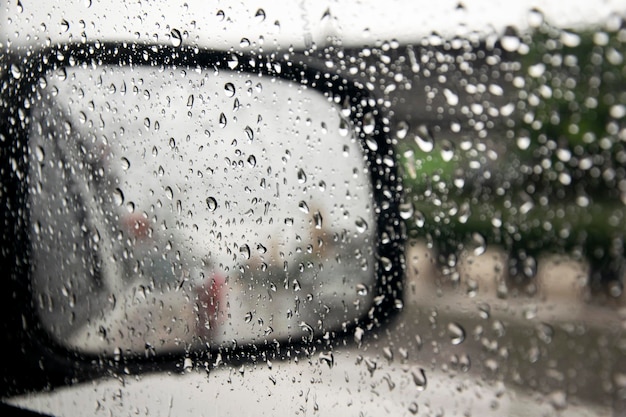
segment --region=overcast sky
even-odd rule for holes
[[[136,39],[146,42],[177,42],[170,37],[173,29],[180,31],[184,43],[221,49],[240,46],[242,38],[247,38],[253,48],[273,49],[277,46],[284,50],[290,45],[301,48],[307,38],[320,43],[330,34],[339,36],[345,44],[370,44],[377,40],[415,41],[434,31],[446,36],[463,35],[472,31],[484,33],[501,33],[506,26],[510,25],[522,30],[528,27],[530,10],[539,9],[550,22],[563,27],[604,22],[617,12],[623,13],[626,8],[626,0],[590,0],[548,1],[525,0],[507,1],[469,0],[408,1],[392,0],[342,0],[246,1],[242,2],[193,0],[168,2],[128,0],[117,3],[107,0],[74,0],[63,2],[35,0],[3,0],[1,32],[3,44],[35,43],[78,41],[83,37],[89,40],[105,40]]]

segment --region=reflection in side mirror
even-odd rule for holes
[[[350,99],[305,85],[298,78],[203,66],[124,65],[114,60],[98,65],[60,66],[43,73],[30,110],[28,204],[30,215],[31,277],[36,309],[44,329],[62,346],[91,354],[129,352],[138,354],[178,351],[191,348],[237,346],[285,340],[311,340],[347,328],[372,315],[391,287],[391,280],[380,276],[398,268],[398,261],[380,251],[385,242],[400,240],[393,224],[393,205],[380,180],[374,188],[371,181],[394,165],[390,155],[379,155],[374,133],[382,129],[373,113],[363,114],[337,98]],[[399,298],[399,287],[388,298]]]

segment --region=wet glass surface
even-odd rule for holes
[[[524,1],[504,5],[470,0],[430,4],[402,1],[376,2],[299,2],[277,8],[268,2],[200,7],[192,1],[184,7],[135,7],[129,17],[111,15],[116,34],[104,30],[101,4],[91,3],[73,20],[58,11],[34,11],[26,5],[14,6],[8,16],[12,25],[5,44],[28,52],[30,44],[63,41],[105,37],[137,42],[158,42],[269,54],[299,65],[315,65],[363,85],[375,98],[375,105],[384,113],[386,137],[396,156],[381,162],[398,168],[402,179],[400,214],[406,231],[404,297],[394,303],[395,318],[381,326],[353,329],[347,337],[301,344],[291,350],[287,343],[265,355],[253,352],[232,362],[218,354],[179,357],[175,372],[137,373],[130,370],[91,382],[13,399],[14,403],[71,416],[86,409],[100,415],[131,413],[156,415],[204,413],[285,415],[566,416],[619,416],[626,413],[626,296],[624,292],[626,189],[626,65],[626,29],[623,0],[599,4]],[[241,322],[258,333],[268,324],[263,308],[267,289],[252,285],[238,291],[255,304],[242,309]],[[229,259],[216,262],[234,269],[244,264],[240,279],[255,277],[240,239],[234,239]],[[294,198],[294,211],[314,225],[317,209],[325,225],[330,216],[307,200],[308,216]],[[187,264],[185,256],[198,257],[185,239],[171,238],[172,247],[186,248],[174,264]],[[356,283],[340,298],[352,303],[366,292]],[[294,272],[302,289],[295,293],[306,306],[306,293],[315,294],[303,286],[306,270]],[[267,156],[272,166],[282,166],[284,153],[273,147]],[[224,203],[214,196],[201,209],[223,211]],[[172,185],[172,199],[161,199],[168,213],[176,213],[176,194]],[[125,209],[134,191],[120,187],[125,203],[109,212]],[[120,167],[137,165],[135,160],[122,161],[120,152],[114,160]],[[230,93],[222,79],[215,92],[226,98]],[[15,80],[22,76],[18,66],[4,69]],[[147,129],[139,117],[137,130],[154,132],[154,118]],[[232,128],[232,115],[224,110],[224,128]],[[182,113],[187,112],[188,92],[180,98]],[[291,105],[280,98],[273,104],[289,111]],[[331,176],[337,181],[353,177],[347,172]],[[364,226],[360,221],[348,224],[358,233]],[[289,179],[304,178],[297,170],[289,172]],[[140,221],[130,228],[139,234],[143,227]],[[293,148],[291,160],[306,152]],[[268,98],[265,82],[258,98]],[[252,256],[258,246],[247,244]],[[113,204],[121,194],[110,193]],[[200,103],[195,93],[192,110]],[[319,158],[343,152],[337,149]],[[34,147],[31,158],[40,158]],[[235,148],[225,143],[224,152]]]

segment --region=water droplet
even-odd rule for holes
[[[45,158],[45,154],[44,149],[40,146],[39,145],[35,147],[35,156],[37,161],[39,162],[43,162]]]
[[[457,94],[446,88],[446,89],[443,90],[443,93],[446,99],[448,105],[452,106],[456,106],[459,102],[459,98]]]
[[[171,200],[172,198],[173,200],[173,190],[170,186],[166,186],[165,189],[166,197]]]
[[[411,414],[415,415],[418,413],[419,409],[418,404],[415,402],[411,402],[408,409]]]
[[[256,157],[254,155],[250,155],[247,159],[247,161],[250,167],[252,168],[256,166],[257,160],[256,162]]]
[[[120,188],[116,188],[113,192],[113,198],[114,202],[118,207],[121,206],[124,202],[124,195],[121,189]]]
[[[302,168],[300,168],[297,173],[298,182],[302,184],[306,182],[307,181],[307,177],[306,174]]]
[[[259,21],[260,22],[264,21],[266,17],[266,15],[265,11],[261,8],[260,8],[256,11],[255,16]]]
[[[529,11],[528,16],[528,22],[530,27],[536,28],[540,26],[544,21],[544,17],[543,13],[539,10],[535,8],[533,8]]]
[[[227,62],[229,69],[233,70],[237,68],[239,62],[237,56],[233,54],[231,54]]]
[[[215,211],[218,205],[216,199],[213,197],[207,197],[206,202],[208,208],[211,212]]]
[[[516,142],[517,146],[520,150],[524,150],[528,149],[531,143],[531,139],[528,137],[519,137]]]
[[[434,147],[434,139],[430,131],[427,126],[421,125],[417,130],[417,132],[414,137],[415,142],[421,151],[428,153],[432,151]]]
[[[361,345],[364,333],[364,331],[362,328],[358,327],[355,330],[354,335],[354,339],[358,346],[360,347]]]
[[[244,317],[244,322],[246,323],[250,323],[252,321],[253,317],[253,313],[250,311],[251,312],[247,312]]]
[[[486,239],[479,233],[476,232],[472,234],[472,244],[474,245],[474,249],[473,252],[474,256],[479,256],[485,253],[487,245],[486,244]]]
[[[121,165],[123,170],[126,171],[130,168],[130,161],[126,158],[123,157],[119,160],[121,161]]]
[[[71,135],[72,133],[72,124],[68,121],[64,121],[63,125],[65,132],[67,135]]]
[[[577,34],[573,32],[566,31],[562,31],[561,33],[560,40],[565,46],[573,48],[579,46],[581,42],[581,37]]]
[[[304,201],[300,201],[298,205],[298,206],[302,212],[307,213],[309,213],[309,208],[306,202]]]
[[[459,189],[463,189],[465,185],[465,174],[463,170],[459,169],[455,172],[454,176],[453,181],[454,186]]]
[[[509,52],[513,52],[517,51],[521,44],[521,40],[520,39],[517,35],[509,34],[505,34],[501,39],[501,45],[503,49]]]
[[[313,217],[315,228],[319,230],[322,229],[323,219],[321,214],[318,210],[314,215]]]
[[[41,89],[45,89],[47,87],[48,83],[46,77],[43,77],[43,76],[39,78],[38,82],[39,86]]]
[[[347,137],[350,131],[350,126],[348,122],[342,118],[339,122],[338,132],[340,136],[345,137]]]
[[[406,138],[407,135],[410,128],[409,124],[405,121],[401,121],[397,124],[396,131],[396,137],[401,140]]]
[[[421,211],[417,210],[416,210],[414,215],[414,219],[416,227],[421,228],[424,226],[425,222],[426,221],[425,216]]]
[[[377,368],[377,362],[374,360],[370,358],[365,358],[364,362],[365,362],[367,368],[370,373],[370,374],[372,377],[374,373]]]
[[[364,115],[363,120],[363,132],[368,135],[373,133],[375,129],[375,120],[374,116],[372,112],[369,112]]]
[[[220,113],[219,120],[219,124],[221,128],[224,128],[227,124],[227,119],[224,113]]]
[[[180,47],[182,43],[182,37],[181,32],[177,29],[173,28],[175,29],[172,29],[170,34],[171,38],[171,42],[174,47]]]
[[[454,322],[450,322],[447,327],[448,335],[453,345],[458,345],[462,343],[465,339],[465,331],[463,327],[459,324]]]
[[[420,368],[419,368],[411,370],[411,375],[414,383],[417,388],[418,391],[424,391],[426,388],[427,384],[427,380],[426,375],[424,369]]]
[[[11,64],[11,75],[12,75],[14,79],[20,79],[22,74],[20,68],[15,64]]]
[[[423,341],[420,335],[418,333],[415,337],[416,346],[418,350],[421,350],[423,346]]]
[[[542,323],[537,326],[537,332],[538,338],[547,344],[551,343],[552,340],[554,335],[554,328],[550,325],[546,323]]]
[[[400,204],[399,209],[400,217],[405,220],[407,220],[411,218],[414,214],[414,207],[412,202],[407,202],[409,203],[404,203]]]
[[[303,321],[299,323],[299,325],[300,329],[308,334],[308,340],[311,341],[314,333],[314,330],[312,326],[307,323]]]
[[[330,369],[334,366],[334,356],[332,352],[328,352],[326,353],[320,352],[319,357],[320,362],[325,363],[327,364]]]
[[[441,142],[441,155],[442,159],[444,162],[448,162],[452,160],[454,156],[455,149],[454,148],[454,144],[451,142],[447,140]]]
[[[239,250],[241,255],[246,259],[250,259],[250,256],[251,252],[249,246],[246,244],[244,244],[240,246]]]
[[[254,137],[254,133],[251,127],[250,126],[246,126],[244,129],[244,131],[249,141],[252,141]]]
[[[67,20],[63,19],[60,24],[61,24],[62,31],[65,32],[69,31],[70,25],[70,24]]]
[[[357,294],[360,296],[364,296],[368,294],[368,289],[366,285],[361,283],[360,283],[356,285]]]
[[[478,305],[479,312],[479,316],[483,319],[487,319],[490,317],[490,313],[491,309],[489,305],[485,303],[482,303]]]
[[[468,354],[462,354],[459,358],[458,363],[459,367],[462,372],[467,372],[470,370],[471,366],[471,360]]]
[[[227,82],[224,87],[226,96],[228,97],[232,97],[234,96],[236,91],[233,83]]]
[[[386,346],[384,347],[383,348],[383,354],[386,359],[391,362],[392,360],[393,362],[393,356],[394,358],[393,352],[390,347]]]
[[[187,104],[186,104],[189,109],[193,108],[194,102],[194,95],[192,94],[191,93],[188,97]]]
[[[377,151],[378,149],[378,144],[375,139],[371,137],[367,137],[365,141],[368,148],[373,151]]]
[[[358,232],[360,233],[364,233],[368,229],[368,225],[366,221],[363,218],[359,217],[355,220],[355,224]]]
[[[461,206],[458,211],[458,218],[460,223],[463,224],[467,223],[468,220],[471,215],[471,211],[470,206],[468,202],[465,202],[461,204]]]

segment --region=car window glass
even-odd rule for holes
[[[27,54],[30,45],[109,38],[119,41],[204,47],[269,56],[277,61],[320,68],[324,73],[354,81],[373,96],[372,103],[383,117],[385,139],[394,152],[378,162],[397,171],[402,183],[394,189],[403,232],[403,297],[393,301],[388,320],[369,327],[356,326],[340,337],[328,335],[309,343],[286,343],[269,350],[251,350],[234,359],[190,348],[178,358],[174,371],[161,369],[149,374],[129,369],[91,382],[13,398],[15,404],[74,416],[77,408],[101,414],[184,414],[199,412],[307,415],[323,414],[386,415],[590,415],[609,416],[626,414],[626,296],[624,292],[626,221],[626,27],[623,1],[601,3],[521,2],[513,4],[462,1],[442,2],[430,7],[412,2],[319,3],[299,2],[281,9],[261,3],[195,8],[193,1],[183,6],[147,7],[131,4],[132,15],[113,18],[114,35],[105,30],[107,6],[89,0],[84,9],[90,19],[65,19],[61,9],[35,10],[23,0],[11,6],[3,46]],[[337,283],[337,300],[354,307],[359,288],[344,296],[345,282]],[[332,175],[342,187],[351,181],[352,167]],[[284,151],[268,146],[270,164],[280,166]],[[267,291],[249,286],[252,301],[260,306]],[[359,198],[369,199],[379,183],[360,189]],[[5,68],[8,79],[20,79],[19,66]],[[291,112],[290,104],[279,100],[274,112]],[[381,211],[372,210],[366,224],[373,224]],[[350,218],[349,227],[364,229]],[[123,362],[123,355],[105,360]],[[339,126],[337,113],[328,116]],[[309,149],[299,149],[303,159]]]

